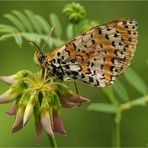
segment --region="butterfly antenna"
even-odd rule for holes
[[[43,50],[47,44],[47,43],[50,38],[52,34],[55,29],[55,27],[52,27],[49,34],[48,38],[42,47],[41,51],[42,50]]]
[[[41,50],[37,44],[33,41],[32,40],[28,40],[29,43],[32,43],[36,48],[37,46],[37,48],[40,52]]]

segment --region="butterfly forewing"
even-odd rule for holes
[[[102,86],[100,87],[106,86],[113,82],[118,75],[130,64],[136,48],[138,32],[137,34],[137,23],[132,19],[121,19],[117,20],[98,26],[94,27],[91,29],[77,36],[64,44],[48,56],[48,60],[54,60],[54,64],[58,67],[59,65],[63,67],[64,74],[67,74],[71,78],[78,79],[87,83],[97,86]]]

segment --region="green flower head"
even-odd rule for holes
[[[63,12],[67,18],[69,22],[74,23],[72,24],[77,24],[82,20],[85,18],[86,12],[84,7],[78,3],[72,2],[72,3],[65,5],[65,8],[64,6]]]

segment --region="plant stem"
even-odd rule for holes
[[[121,116],[121,110],[118,110],[116,113],[114,118],[115,118],[112,131],[112,147],[120,148],[120,143],[121,145],[120,140],[120,130]]]
[[[119,148],[120,146],[120,124],[116,123],[114,123],[113,128],[112,134],[113,132],[112,139],[113,137],[112,142],[112,147],[118,147]]]
[[[57,148],[57,145],[56,140],[54,135],[50,136],[49,134],[48,136],[49,142],[52,148]]]
[[[73,35],[76,36],[76,32],[77,26],[76,24],[73,24]]]

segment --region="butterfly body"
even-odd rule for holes
[[[55,76],[62,80],[66,76],[73,79],[77,79],[93,85],[103,87],[108,85],[112,83],[119,74],[122,73],[125,68],[130,64],[136,48],[138,32],[137,34],[137,25],[134,19],[121,19],[120,20],[116,20],[105,24],[94,27],[70,40],[56,49],[51,53],[45,57],[44,55],[44,60],[40,59],[40,63],[42,68],[47,69],[47,75],[51,76]],[[40,57],[36,55],[35,57]],[[39,62],[39,59],[36,60]]]

